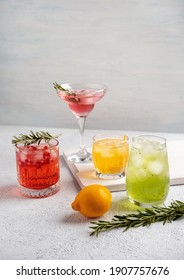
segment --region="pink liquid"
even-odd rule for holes
[[[58,91],[58,96],[63,100],[68,103],[68,105],[72,112],[77,116],[83,117],[88,115],[93,109],[96,102],[100,100],[104,95],[104,93],[102,90],[101,92],[90,89],[86,89],[88,90],[72,90],[72,92],[73,93],[69,94],[64,91]]]

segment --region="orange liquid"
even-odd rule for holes
[[[114,139],[109,138],[105,139],[102,139],[97,141],[93,143],[92,155],[93,163],[95,167],[95,168],[99,173],[106,174],[119,174],[125,171],[125,169],[127,164],[129,152],[129,147],[128,143],[123,140],[119,139]]]
[[[32,189],[43,189],[53,185],[57,183],[59,179],[59,152],[58,147],[52,147],[51,151],[49,147],[45,146],[44,145],[43,150],[40,146],[38,150],[35,146],[29,147],[30,148],[24,147],[16,151],[16,158],[17,168],[18,180],[21,186]]]

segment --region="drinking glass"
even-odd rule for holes
[[[59,158],[59,142],[55,139],[53,139],[48,142],[41,143],[38,145],[30,145],[26,146],[18,144],[15,146],[16,152],[16,160],[17,174],[19,185],[19,190],[24,196],[34,198],[40,198],[50,196],[56,193],[60,188],[58,183],[60,175]]]
[[[117,179],[122,177],[126,175],[125,174],[128,158],[129,152],[129,147],[128,138],[126,135],[112,134],[100,134],[93,137],[92,158],[95,170],[95,173],[97,177],[105,179]]]
[[[70,83],[66,84],[57,85],[59,84],[53,84],[59,97],[68,104],[68,106],[71,111],[75,116],[77,118],[79,127],[80,135],[80,150],[73,154],[68,157],[68,160],[76,163],[91,162],[91,154],[86,150],[84,138],[85,123],[88,115],[93,109],[96,103],[103,97],[106,92],[106,86],[102,85],[94,84],[81,84]]]
[[[157,136],[147,135],[142,135],[132,138],[132,143],[127,170],[126,179],[126,190],[130,201],[140,206],[145,207],[153,207],[151,206],[162,204],[165,200],[168,194],[169,186],[170,182],[169,175],[169,170],[167,150],[166,143],[166,139]]]

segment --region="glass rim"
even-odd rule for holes
[[[112,138],[117,139],[121,139],[125,142],[128,142],[129,138],[126,134],[122,135],[123,134],[113,133],[100,133],[102,134],[97,134],[93,136],[93,140],[94,142],[100,140],[109,138],[110,139],[114,139]],[[97,138],[99,137],[99,139],[95,139]]]
[[[166,138],[161,136],[150,134],[145,134],[141,135],[137,135],[133,137],[132,138],[132,142],[138,143],[137,142],[136,140],[141,138],[144,139],[151,140],[151,138],[156,140],[156,139],[160,141],[157,141],[161,144],[165,144],[166,142]]]
[[[59,146],[59,141],[55,138],[53,139],[51,139],[47,142],[42,142],[40,143],[45,144],[45,147],[47,144],[47,148],[50,149],[54,148],[58,146]],[[19,150],[25,150],[21,148],[24,147],[24,148],[29,150],[29,147],[37,147],[41,145],[39,144],[32,144],[28,145],[20,144],[15,144],[15,147]],[[49,146],[48,142],[49,144],[51,141],[55,141],[57,143],[53,144],[51,143]],[[33,150],[31,151],[35,151],[37,152],[42,151],[42,149],[38,150]],[[44,149],[44,146],[43,147]]]
[[[107,86],[103,84],[95,83],[84,83],[80,82],[72,83],[68,82],[70,83],[65,83],[59,84],[65,89],[71,90],[74,89],[80,89],[82,88],[87,89],[91,89],[96,91],[97,92],[103,92],[101,91],[106,92],[107,90]],[[71,88],[66,88],[66,86],[68,86]]]

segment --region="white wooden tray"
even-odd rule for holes
[[[120,179],[112,180],[99,179],[95,177],[94,172],[93,164],[91,163],[84,163],[80,164],[69,162],[66,157],[74,151],[64,151],[63,153],[63,157],[65,160],[71,172],[81,188],[88,185],[93,184],[101,184],[105,186],[111,191],[120,191],[125,190],[125,177]],[[184,141],[169,141],[167,142],[168,154],[170,174],[170,184],[171,186],[178,185],[184,185]]]

